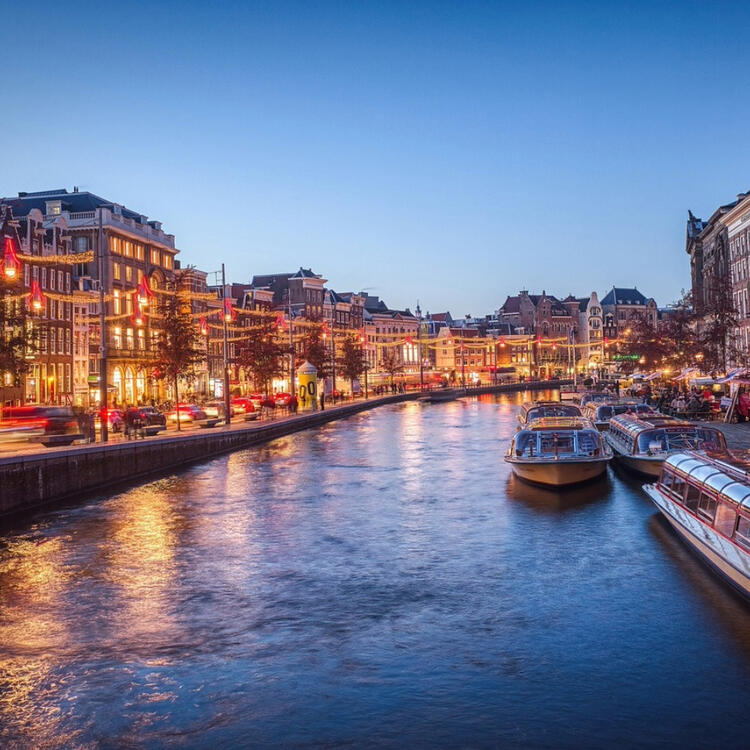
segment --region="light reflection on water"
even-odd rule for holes
[[[219,459],[114,496],[41,516],[29,528],[0,537],[0,746],[25,747],[300,745],[306,744],[576,747],[744,744],[745,705],[750,695],[750,613],[693,558],[656,515],[635,480],[619,474],[564,494],[526,485],[511,476],[501,457],[514,430],[518,397],[484,397],[438,405],[411,403],[390,407]]]

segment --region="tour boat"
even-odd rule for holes
[[[633,401],[622,401],[613,400],[606,402],[589,402],[583,408],[584,415],[592,421],[599,431],[606,431],[609,427],[610,419],[614,416],[630,413],[642,418],[646,418],[657,415],[657,412],[649,405]]]
[[[515,475],[527,481],[542,485],[559,487],[577,484],[599,477],[603,474],[612,455],[599,433],[590,422],[579,417],[548,417],[532,420],[514,436],[505,458]]]
[[[606,402],[610,402],[617,399],[617,395],[604,391],[588,391],[581,395],[581,406],[584,406],[589,403],[593,402],[597,402],[601,403]]]
[[[644,489],[663,515],[684,541],[702,557],[704,561],[743,594],[750,599],[750,460],[728,451],[718,452],[688,452],[674,453],[665,460],[658,482],[644,485]]]
[[[427,403],[440,403],[454,400],[467,394],[463,390],[452,388],[440,388],[431,391],[420,398]]]
[[[573,417],[582,417],[581,409],[577,406],[572,404],[565,404],[558,401],[547,401],[541,400],[539,401],[527,402],[521,405],[521,411],[518,415],[519,429],[521,429],[533,420],[542,418]]]
[[[701,424],[694,424],[690,422],[656,414],[640,417],[624,414],[612,418],[609,423],[609,430],[605,433],[606,439],[613,451],[615,459],[629,469],[655,478],[660,475],[663,462],[671,454],[687,450],[709,449],[726,450],[726,442],[723,434],[718,429]]]

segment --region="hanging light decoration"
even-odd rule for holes
[[[504,337],[500,337],[500,346],[501,348],[505,348],[506,344],[505,339]]]
[[[141,308],[146,308],[150,301],[150,299],[154,297],[154,293],[150,287],[147,277],[143,276],[138,286],[137,291],[138,298]]]
[[[199,329],[200,335],[204,336],[208,336],[208,326],[207,321],[205,317],[201,317],[199,321]]]
[[[286,330],[286,322],[283,313],[279,313],[276,318],[275,324],[279,332],[282,332]]]
[[[28,298],[28,304],[30,309],[35,312],[39,312],[44,308],[45,302],[45,298],[37,280],[32,281],[30,292]]]
[[[2,260],[3,273],[6,278],[10,280],[16,279],[20,273],[21,263],[16,252],[13,238],[9,237],[5,237],[5,245]]]
[[[133,292],[133,313],[130,318],[132,323],[137,326],[142,326],[144,322],[141,299],[138,292]]]
[[[234,319],[236,314],[233,308],[231,299],[227,298],[224,301],[224,318],[227,323],[231,323]]]

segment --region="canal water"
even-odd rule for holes
[[[205,463],[169,477],[37,517],[0,537],[0,746],[12,748],[322,746],[563,748],[748,746],[747,714],[750,701],[750,611],[692,557],[661,520],[635,480],[612,473],[605,480],[561,495],[515,481],[501,458],[515,425],[519,396],[474,398],[435,406],[405,402]]]

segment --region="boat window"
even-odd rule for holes
[[[580,454],[594,455],[598,455],[600,451],[600,442],[599,433],[589,430],[578,433],[578,450]]]
[[[648,430],[641,433],[638,437],[638,453],[649,454],[664,452],[667,450],[667,437],[664,429],[658,430]]]
[[[554,433],[546,432],[540,434],[540,450],[542,454],[555,455],[565,453],[571,453],[574,451],[573,436],[573,432]]]
[[[717,430],[708,428],[698,427],[696,430],[697,437],[700,442],[700,448],[707,450],[717,450],[726,449],[726,442],[723,434]]]
[[[537,435],[527,431],[519,433],[516,437],[515,446],[517,456],[522,456],[526,455],[531,456],[536,453],[536,449]]]
[[[736,528],[734,533],[734,537],[737,542],[745,548],[750,549],[750,519],[738,515]]]
[[[699,487],[691,484],[688,484],[687,492],[684,503],[689,510],[696,512],[697,510],[700,493]]]
[[[716,514],[717,502],[714,498],[702,492],[698,503],[697,514],[712,524]]]
[[[674,479],[674,475],[669,471],[665,468],[663,468],[660,481],[660,486],[666,490],[670,490]]]
[[[675,475],[674,480],[671,491],[681,502],[684,495],[685,487],[687,483],[685,479],[679,475]]]

